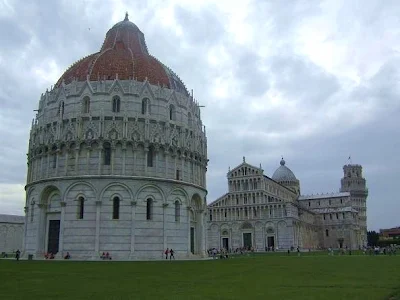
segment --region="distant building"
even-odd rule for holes
[[[300,248],[310,249],[331,247],[355,249],[367,245],[366,210],[366,198],[368,194],[365,180],[362,176],[362,166],[350,164],[343,167],[344,175],[342,179],[340,192],[328,194],[312,195],[305,196],[300,194],[300,182],[282,159],[280,165],[271,178],[265,175],[263,169],[248,164],[243,157],[243,163],[227,173],[228,192],[208,205],[208,247],[232,249],[241,248],[252,248],[256,250]]]
[[[9,253],[17,250],[18,249],[22,249],[23,236],[24,228],[24,217],[15,215],[8,215],[0,214],[0,254],[4,252]]]
[[[394,227],[396,228],[384,229],[380,229],[380,239],[384,240],[388,240],[399,239],[400,241],[400,227]]]

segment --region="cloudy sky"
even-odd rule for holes
[[[0,213],[23,214],[27,148],[29,131],[40,94],[56,82],[66,68],[80,58],[96,51],[100,48],[107,30],[114,24],[123,19],[125,11],[145,35],[149,51],[176,72],[203,106],[202,117],[207,129],[209,157],[208,180],[209,202],[227,191],[226,172],[242,162],[242,156],[246,156],[246,161],[257,166],[261,163],[266,174],[270,176],[278,166],[281,155],[301,182],[302,193],[306,194],[339,191],[343,167],[351,154],[352,162],[362,165],[369,189],[368,206],[368,225],[370,230],[400,225],[400,199],[397,187],[400,176],[400,120],[400,4],[397,0],[310,1],[247,0],[183,1],[104,1],[80,0],[44,1],[0,0]]]

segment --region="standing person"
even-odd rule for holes
[[[297,248],[297,253],[299,257],[300,255],[300,250],[298,246]]]
[[[19,261],[20,257],[20,252],[19,248],[16,252],[16,260]]]
[[[174,253],[173,249],[171,249],[169,250],[170,254],[170,260],[173,258],[175,261]]]
[[[165,259],[168,259],[169,248],[167,248],[164,253],[165,255]]]

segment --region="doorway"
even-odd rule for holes
[[[228,251],[229,251],[229,238],[222,238],[222,247]]]
[[[190,229],[190,250],[193,255],[195,250],[194,248],[195,234],[195,229],[196,228],[192,227]]]
[[[252,234],[250,233],[243,233],[243,244],[244,248],[249,249],[252,247]]]
[[[50,253],[54,254],[58,253],[59,249],[59,242],[60,224],[60,220],[49,220],[48,239],[48,247],[47,252]]]
[[[274,236],[268,236],[267,239],[267,247],[273,249],[275,248],[275,245]]]

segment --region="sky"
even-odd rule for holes
[[[26,160],[30,126],[39,102],[40,95],[52,86],[69,66],[79,59],[100,49],[107,30],[129,12],[129,19],[137,25],[145,35],[149,52],[177,73],[200,104],[205,106],[202,110],[202,118],[207,130],[209,163],[207,175],[208,203],[227,192],[227,171],[241,163],[244,155],[247,163],[257,166],[262,165],[265,174],[271,177],[283,155],[287,165],[300,181],[303,194],[339,192],[344,163],[362,164],[369,191],[367,202],[368,230],[400,226],[400,199],[397,185],[400,178],[400,120],[400,3],[396,1],[364,0],[343,1],[291,0],[285,1],[271,0],[131,1],[117,0],[43,1],[0,0],[0,214],[23,214],[27,165]]]

